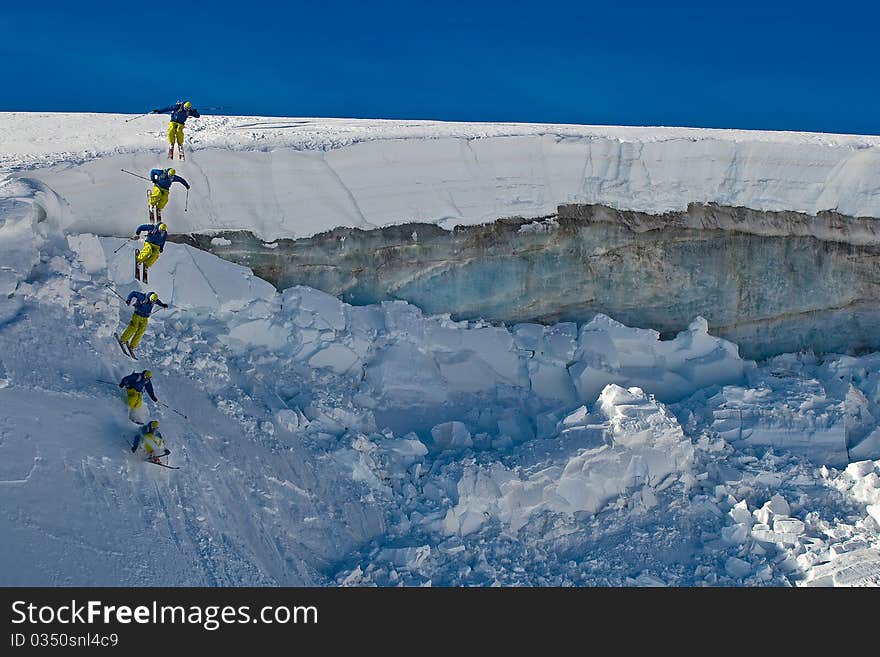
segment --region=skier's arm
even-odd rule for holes
[[[157,300],[157,305],[158,305],[163,308],[168,308],[170,304],[167,304],[161,301],[162,300]]]
[[[172,182],[178,182],[185,186],[189,191],[190,187],[190,186],[188,182],[183,178],[181,176],[175,175],[172,180]]]
[[[152,226],[148,224],[141,224],[136,230],[136,235],[139,236],[141,232],[148,231],[152,228]]]
[[[155,113],[159,114],[166,113],[173,111],[175,109],[174,106],[169,106],[171,107],[153,109],[152,112]]]
[[[153,386],[151,381],[147,381],[145,388],[149,395],[153,401],[158,403],[158,400],[154,392]]]
[[[191,108],[189,111],[189,115],[195,118],[199,118],[200,117],[200,113],[195,108]]]
[[[137,291],[132,291],[128,296],[126,300],[126,305],[130,305],[133,298],[134,298],[138,295]]]

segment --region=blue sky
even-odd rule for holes
[[[875,4],[790,2],[592,2],[472,0],[437,3],[391,1],[282,3],[278,2],[79,3],[51,1],[4,3],[0,13],[1,110],[140,112],[186,98],[197,107],[222,107],[210,113],[272,115],[640,125],[663,125],[880,134],[876,34],[880,11]]]

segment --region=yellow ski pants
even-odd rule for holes
[[[160,437],[151,432],[144,435],[142,442],[144,448],[148,455],[152,455],[153,451],[157,451],[163,449],[164,445],[164,440]]]
[[[173,146],[176,141],[181,147],[184,140],[184,125],[173,121],[171,121],[167,132],[169,143]]]
[[[148,318],[142,316],[134,313],[127,327],[121,337],[122,342],[125,342],[131,339],[130,344],[132,348],[137,347],[143,335],[148,323]]]
[[[158,186],[154,185],[149,198],[149,205],[157,207],[161,211],[167,204],[169,200],[169,191]]]
[[[145,242],[139,254],[136,259],[138,263],[143,263],[144,268],[149,268],[155,263],[159,256],[159,247],[148,242]]]
[[[132,388],[126,388],[127,404],[130,409],[134,409],[139,408],[142,404],[143,397],[142,393]]]

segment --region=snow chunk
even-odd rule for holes
[[[725,564],[725,571],[732,577],[739,579],[747,577],[752,571],[752,567],[750,563],[737,557],[730,557]]]
[[[68,235],[67,240],[70,247],[76,254],[86,272],[92,274],[99,272],[107,267],[107,261],[100,241],[95,235],[87,234],[80,235]]]
[[[331,344],[324,349],[318,351],[309,358],[308,362],[311,367],[316,368],[327,368],[339,374],[343,374],[349,371],[359,360],[358,355],[346,346],[337,344]]]
[[[275,419],[278,425],[290,432],[298,432],[306,429],[309,425],[309,421],[300,410],[282,409],[275,414]]]
[[[722,339],[708,336],[706,319],[699,317],[671,341],[660,341],[658,332],[652,330],[626,327],[601,313],[580,329],[575,357],[579,361],[569,368],[580,399],[590,403],[608,383],[638,387],[664,401],[677,401],[708,385],[735,382],[743,379],[746,365],[739,357],[736,346]]]
[[[295,286],[284,291],[282,298],[283,307],[301,314],[307,314],[311,320],[308,324],[299,324],[303,326],[311,326],[319,329],[328,328],[337,331],[342,331],[346,326],[343,302],[333,296],[314,289],[302,286]]]
[[[226,336],[220,336],[220,340],[228,344],[230,340],[237,341],[248,347],[263,347],[274,350],[283,348],[288,343],[288,331],[282,326],[276,324],[270,320],[261,319],[242,323],[232,328]]]
[[[688,471],[693,459],[693,448],[673,416],[661,405],[650,399],[638,388],[625,389],[612,385],[603,391],[597,414],[591,417],[584,408],[577,409],[558,424],[560,435],[580,438],[560,444],[564,448],[554,460],[535,472],[513,471],[498,462],[487,467],[466,466],[458,485],[459,502],[446,515],[444,526],[448,533],[466,534],[475,531],[489,518],[496,518],[515,531],[524,526],[534,514],[546,511],[569,514],[581,511],[596,513],[611,499],[632,488],[649,488],[641,497],[646,508],[656,503],[655,493],[649,489],[659,488],[670,475],[680,475]],[[601,438],[606,434],[611,437],[611,446]]]
[[[467,428],[462,422],[456,421],[451,421],[434,426],[431,430],[431,435],[433,439],[432,450],[437,452],[448,451],[463,449],[473,447],[473,442],[470,433]]]

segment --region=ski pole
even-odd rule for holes
[[[185,208],[185,212],[187,211],[188,203],[188,196],[189,190],[187,187],[186,195]]]
[[[123,248],[126,245],[123,241],[123,244],[115,250],[113,252],[114,255]],[[131,237],[133,238],[129,238],[129,240],[133,240],[138,238]]]
[[[147,112],[147,113],[128,119],[125,120],[126,123],[148,115],[152,113],[153,112]]]
[[[111,287],[109,283],[106,283],[105,286],[106,287],[118,297],[122,300],[125,301],[125,299],[120,295]]]
[[[150,179],[145,177],[126,170],[124,169],[120,169],[120,171],[124,172],[147,181],[150,182]]]
[[[184,419],[188,419],[186,415],[175,409],[169,406],[163,402],[159,401],[158,403],[162,406],[168,408],[178,414],[181,415]]]

